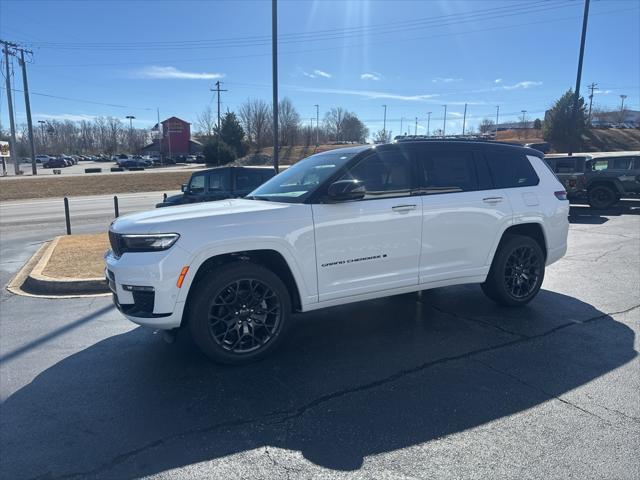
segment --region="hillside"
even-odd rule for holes
[[[587,152],[610,151],[636,151],[640,150],[640,129],[590,129],[583,137],[583,144],[580,148],[580,151]],[[501,141],[525,144],[543,142],[541,130],[530,129],[525,132],[516,130],[509,130],[498,132],[498,140]]]

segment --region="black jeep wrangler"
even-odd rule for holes
[[[271,167],[255,166],[251,167],[218,167],[193,173],[188,183],[182,185],[182,194],[175,195],[167,197],[163,202],[156,204],[156,208],[192,203],[203,202],[244,197],[263,183],[275,175],[275,170]]]
[[[614,205],[622,198],[640,195],[640,154],[616,154],[596,157],[588,155],[575,155],[571,157],[564,155],[555,155],[544,157],[547,163],[564,185],[570,200],[575,201],[586,200],[592,208],[605,209]]]

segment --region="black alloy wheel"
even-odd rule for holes
[[[288,327],[292,309],[290,294],[285,284],[275,273],[263,266],[247,261],[239,261],[215,267],[205,274],[192,286],[186,309],[187,325],[194,341],[207,356],[216,361],[229,364],[242,364],[257,360],[275,349],[282,340]]]
[[[209,313],[209,321],[210,333],[213,338],[224,350],[238,354],[248,353],[259,349],[272,339],[278,329],[282,315],[282,308],[280,300],[276,294],[269,286],[254,278],[245,278],[233,282],[223,288],[212,301]]]

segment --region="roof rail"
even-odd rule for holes
[[[523,147],[525,146],[520,143],[499,141],[478,136],[479,137],[464,136],[466,137],[461,137],[446,136],[448,137],[436,136],[406,135],[402,136],[395,136],[392,143],[411,142],[443,142],[441,141],[450,142],[476,142],[489,143],[503,145],[509,145]]]

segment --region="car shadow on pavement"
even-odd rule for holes
[[[279,448],[301,453],[304,458],[329,469],[358,470],[366,457],[417,445],[518,413],[560,396],[635,359],[633,330],[580,300],[545,290],[528,307],[516,310],[499,307],[485,299],[477,286],[461,286],[365,302],[299,315],[281,349],[266,360],[237,368],[210,363],[185,339],[168,346],[141,328],[103,340],[53,365],[7,399],[2,406],[1,425],[2,478],[62,477],[69,478],[124,478],[139,477],[257,449]]]
[[[606,218],[624,215],[640,215],[640,202],[631,200],[623,200],[609,209],[594,209],[587,205],[571,204],[570,208],[569,219],[570,223],[579,224],[590,224],[597,225],[605,223],[610,219]]]

